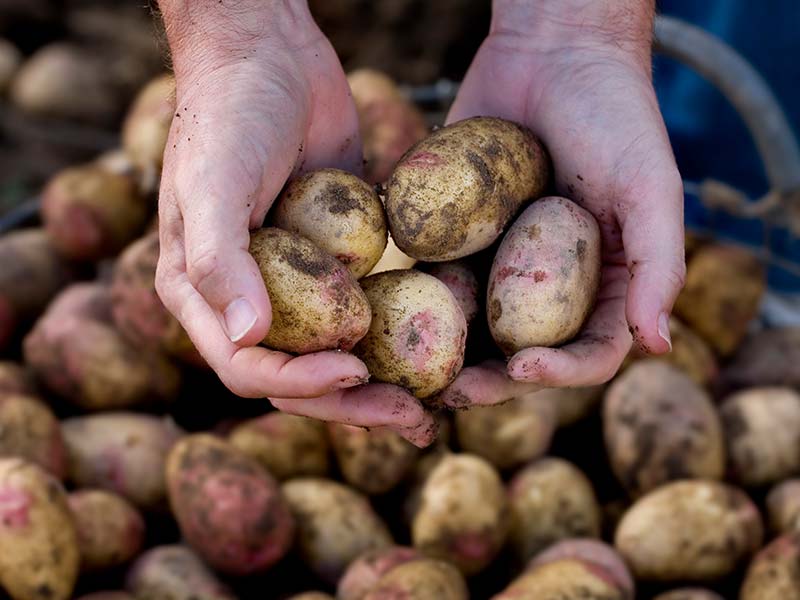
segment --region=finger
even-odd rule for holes
[[[329,421],[364,427],[387,427],[395,431],[410,442],[420,447],[427,446],[435,440],[438,429],[438,425],[434,417],[422,405],[420,401],[401,388],[386,384],[371,384],[355,388],[336,392],[317,398],[300,399],[294,398],[269,398],[276,409],[289,413]]]
[[[537,384],[515,381],[508,376],[505,364],[498,361],[488,361],[480,365],[464,368],[456,378],[440,395],[439,399],[442,404],[452,409],[463,409],[478,405],[493,405],[502,403],[537,390],[541,387]]]

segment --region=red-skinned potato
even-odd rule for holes
[[[740,590],[739,600],[795,600],[800,598],[800,534],[790,533],[776,538],[758,553],[750,564]]]
[[[390,598],[401,598],[409,600],[424,600],[428,599],[447,600],[468,600],[469,594],[466,582],[462,574],[452,565],[444,561],[423,558],[403,563],[388,571],[364,597],[364,600],[382,600]]]
[[[479,284],[475,273],[465,261],[460,260],[426,264],[423,270],[438,279],[446,285],[456,299],[469,325],[477,315],[479,310]]]
[[[390,546],[366,552],[351,562],[337,584],[337,600],[362,600],[375,586],[382,577],[391,570],[401,564],[422,558],[420,552],[413,548],[402,546]]]
[[[770,530],[776,534],[800,532],[800,479],[786,479],[778,484],[769,491],[766,500],[767,519]]]
[[[34,379],[30,371],[20,364],[10,361],[0,361],[0,395],[11,394],[35,395],[36,389]]]
[[[18,457],[35,463],[59,479],[64,479],[67,467],[65,447],[59,423],[49,407],[36,397],[10,393],[6,394],[0,393],[0,457]]]
[[[614,579],[601,567],[595,564],[576,559],[565,558],[557,561],[546,563],[526,572],[516,579],[502,592],[492,597],[492,600],[554,600],[586,598],[609,600],[634,600],[625,590],[619,587]]]
[[[125,152],[136,167],[143,172],[150,170],[160,170],[163,160],[163,154],[175,110],[175,82],[172,74],[164,74],[152,80],[138,93],[125,118],[122,131],[122,142]]]

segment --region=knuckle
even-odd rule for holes
[[[187,275],[189,280],[196,289],[200,290],[214,278],[219,274],[219,256],[217,252],[210,250],[201,253],[187,261]]]

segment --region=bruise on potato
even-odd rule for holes
[[[800,534],[791,533],[780,536],[771,542],[756,555],[749,566],[740,590],[739,600],[800,600]]]
[[[575,559],[567,558],[544,564],[532,570],[524,573],[516,579],[501,593],[493,596],[492,600],[558,600],[584,598],[602,600],[633,600],[633,596],[629,595],[626,590],[620,588],[606,570],[596,564]]]
[[[382,577],[391,570],[401,564],[423,557],[415,548],[403,546],[390,546],[366,552],[351,562],[338,582],[336,592],[337,600],[362,600],[375,586]]]
[[[164,150],[175,110],[175,83],[174,76],[170,74],[163,74],[147,83],[137,95],[127,113],[122,129],[122,144],[125,152],[133,163],[140,171],[161,170]]]
[[[652,600],[724,600],[721,596],[714,592],[701,588],[689,588],[688,587],[674,590],[660,594]]]
[[[421,600],[468,600],[469,594],[466,582],[461,573],[452,565],[444,561],[422,558],[402,563],[388,571],[364,597],[364,600],[384,600],[388,599]]]
[[[0,394],[0,457],[18,457],[35,463],[59,479],[65,478],[67,468],[65,447],[59,423],[49,407],[35,397],[19,394]]]
[[[437,263],[432,263],[424,266],[423,270],[438,279],[446,285],[456,299],[469,325],[477,315],[479,310],[479,284],[475,273],[465,261],[460,260]]]
[[[724,392],[743,388],[761,386],[777,386],[800,387],[800,371],[797,367],[800,362],[800,327],[784,327],[786,328],[767,329],[757,332],[745,339],[732,359],[724,369],[720,377],[720,391]]]
[[[767,519],[770,530],[776,534],[800,532],[800,479],[794,478],[780,482],[769,491],[766,500]]]

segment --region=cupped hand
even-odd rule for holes
[[[540,387],[568,387],[594,385],[612,378],[634,341],[646,352],[656,354],[670,351],[668,316],[685,277],[682,186],[652,85],[649,54],[633,58],[618,51],[613,45],[584,43],[558,48],[543,48],[531,40],[511,32],[492,33],[483,44],[467,74],[448,118],[450,122],[477,115],[499,116],[527,125],[543,140],[554,162],[556,192],[580,204],[594,215],[600,225],[603,244],[602,280],[595,309],[576,339],[560,348],[528,348],[511,357],[505,369],[496,362],[465,369],[443,395],[443,402],[452,406],[499,403]]]

